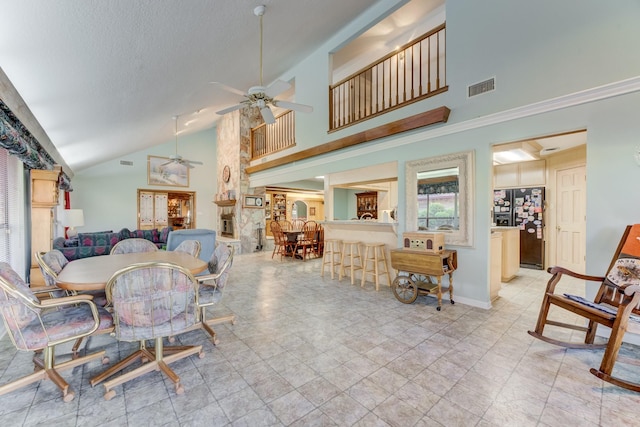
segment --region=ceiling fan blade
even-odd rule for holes
[[[216,112],[216,114],[221,115],[223,115],[230,112],[241,109],[241,108],[245,107],[245,104],[244,103],[240,103],[240,104],[235,105],[221,110]]]
[[[162,167],[167,165],[173,163],[173,160],[171,160],[169,161],[161,164],[158,166]]]
[[[300,112],[309,113],[313,112],[313,107],[308,105],[301,104],[285,101],[273,100],[273,105],[277,107],[284,108]]]
[[[203,165],[204,163],[200,161],[186,160],[183,161],[190,164],[192,164]]]
[[[268,97],[272,98],[291,88],[291,84],[282,80],[277,80],[272,83],[265,89],[265,93]]]
[[[260,111],[265,123],[270,124],[276,123],[275,122],[275,118],[271,110],[268,106],[267,106],[260,108]]]
[[[226,85],[222,83],[213,81],[215,82],[210,82],[211,84],[215,84],[219,86],[223,89],[231,93],[233,93],[241,96],[245,96],[247,94],[246,93],[242,91]]]

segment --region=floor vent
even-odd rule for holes
[[[490,78],[490,79],[468,86],[468,97],[471,97],[495,90],[495,78]]]
[[[120,160],[120,165],[127,166],[133,166],[133,161],[130,161]]]

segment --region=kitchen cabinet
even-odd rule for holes
[[[356,193],[356,199],[357,217],[360,218],[365,214],[371,215],[371,219],[377,219],[377,212],[378,192],[364,192],[362,193]]]
[[[507,282],[511,280],[518,274],[520,267],[520,230],[516,227],[493,227],[492,231],[502,233],[502,253],[501,276],[501,282]]]
[[[543,186],[546,184],[546,160],[534,160],[525,162],[500,165],[494,166],[494,188],[498,189],[505,188]]]

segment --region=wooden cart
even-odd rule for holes
[[[420,252],[401,249],[394,249],[390,251],[392,267],[397,270],[397,275],[393,282],[391,287],[394,294],[399,301],[408,304],[413,303],[417,298],[419,294],[432,294],[436,292],[438,303],[437,310],[441,311],[442,301],[442,277],[446,274],[449,278],[449,286],[443,289],[449,292],[451,304],[454,304],[453,295],[453,281],[452,274],[457,268],[457,250],[445,250],[440,253],[434,253]]]

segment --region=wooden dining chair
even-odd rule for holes
[[[640,294],[637,290],[640,284],[640,223],[632,226],[627,226],[604,276],[591,276],[576,273],[561,267],[552,267],[547,270],[552,276],[547,284],[535,329],[528,334],[544,341],[569,348],[607,348],[600,370],[591,372],[606,381],[640,392],[640,386],[629,383],[622,380],[611,377],[611,372],[622,341],[626,332],[640,333]],[[590,300],[581,296],[564,293],[556,293],[556,288],[563,276],[573,277],[584,281],[601,283],[594,299]],[[557,338],[547,334],[546,326],[551,326],[583,332],[584,336],[582,342]],[[553,306],[585,318],[587,325],[583,326],[552,319],[551,314],[558,315],[559,311],[552,311]],[[611,336],[605,344],[596,344],[595,340],[598,324],[611,328]]]
[[[89,295],[69,296],[40,300],[34,290],[50,293],[49,286],[38,289],[28,286],[7,263],[0,263],[0,313],[3,317],[7,332],[17,350],[30,352],[34,351],[38,354],[33,360],[36,366],[35,372],[0,386],[0,396],[40,380],[49,379],[61,389],[64,403],[74,399],[74,393],[67,382],[61,377],[60,372],[71,369],[97,359],[103,358],[103,363],[108,362],[104,350],[82,356],[60,363],[56,361],[55,349],[57,345],[62,344],[92,335],[100,330],[110,330],[113,326],[112,316],[107,311],[93,303]]]
[[[282,256],[286,254],[287,245],[287,241],[286,237],[283,232],[280,222],[272,221],[270,225],[271,230],[274,240],[274,248],[272,254],[272,259],[276,254],[280,254],[280,259],[282,259]]]
[[[292,219],[291,222],[292,230],[303,230],[304,224],[305,226],[305,221],[301,219]]]
[[[302,232],[299,237],[296,241],[293,252],[296,255],[300,250],[303,261],[307,259],[308,255],[313,254],[313,248],[316,235],[316,225],[313,223],[305,223],[303,227]]]

